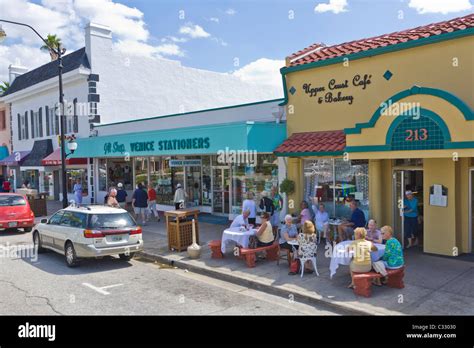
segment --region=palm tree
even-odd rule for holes
[[[51,57],[51,61],[54,61],[58,59],[58,58],[57,54],[50,48],[60,49],[59,48],[61,44],[61,39],[56,36],[58,35],[48,34],[46,40],[48,44],[47,46],[46,44],[41,47],[41,50],[46,51],[48,51]]]
[[[5,93],[10,86],[9,82],[5,82],[5,81],[2,83],[0,83],[0,89],[2,93],[0,93],[1,94]]]

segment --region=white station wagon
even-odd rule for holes
[[[65,255],[66,264],[70,267],[77,266],[80,258],[91,258],[118,254],[120,258],[127,261],[131,259],[135,253],[143,249],[142,229],[136,223],[132,216],[124,209],[98,205],[89,205],[78,207],[70,206],[57,212],[48,219],[42,219],[40,223],[35,226],[33,232],[33,240],[36,250],[41,253],[48,249]]]

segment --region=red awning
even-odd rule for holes
[[[333,131],[322,131],[314,132],[294,133],[279,146],[274,152],[278,156],[285,156],[289,157],[296,156],[315,156],[340,155],[344,151],[346,144],[345,132],[341,130],[335,130]]]
[[[45,166],[56,166],[61,165],[61,149],[59,148],[43,159],[42,160],[42,165]],[[87,159],[85,158],[72,158],[66,160],[66,165],[86,165],[87,163]]]

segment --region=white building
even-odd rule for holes
[[[63,65],[64,98],[67,102],[67,135],[74,134],[77,138],[88,137],[93,124],[131,120],[146,117],[187,112],[275,98],[281,96],[281,91],[264,88],[244,82],[232,75],[184,67],[177,61],[128,55],[114,48],[110,27],[90,23],[85,30],[85,47],[64,56]],[[11,86],[1,99],[10,105],[10,115],[12,130],[13,157],[6,159],[13,171],[17,188],[26,178],[35,189],[49,192],[51,197],[60,200],[59,177],[59,120],[55,113],[55,106],[59,98],[58,91],[57,62],[51,62],[28,72],[22,67],[10,66],[10,80]],[[88,163],[84,158],[68,165],[68,187],[70,191],[74,178],[79,177],[85,181]]]

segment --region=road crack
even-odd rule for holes
[[[25,294],[25,298],[35,298],[42,299],[46,301],[46,305],[55,313],[59,315],[63,315],[64,314],[60,312],[54,308],[49,299],[49,298],[41,296],[35,295],[30,295],[27,290],[21,288],[11,281],[3,280],[0,279],[0,282],[6,283],[10,285],[17,290]]]

